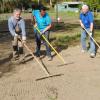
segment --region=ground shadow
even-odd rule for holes
[[[2,57],[0,57],[0,72],[5,73],[10,71],[12,65],[11,61],[12,57],[12,53],[8,53],[10,54],[6,54]]]

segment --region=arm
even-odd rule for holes
[[[10,32],[12,36],[15,36],[16,35],[15,30],[13,26],[13,24],[10,18],[8,21],[8,27]]]
[[[47,13],[46,22],[47,26],[43,31],[43,33],[49,30],[50,30],[50,29],[52,25],[51,26],[51,22],[52,24],[51,19]]]
[[[35,15],[34,17],[32,13],[31,18],[31,24],[34,25],[35,25],[36,21],[35,19]]]
[[[90,11],[89,17],[90,23],[90,32],[93,32],[93,27],[94,27],[93,23],[94,21],[93,15]]]
[[[33,26],[34,25],[35,27],[36,23],[35,12],[33,9],[31,16],[31,21]]]
[[[81,20],[80,19],[80,24],[82,28],[85,28]]]
[[[21,26],[22,34],[22,40],[26,40],[26,35],[25,26],[25,22],[22,18],[21,22]]]
[[[92,31],[93,33],[93,23],[91,23],[90,26],[90,36],[94,35],[93,34]]]
[[[90,32],[93,32],[93,23],[91,23],[90,26]]]
[[[51,28],[51,24],[49,24],[43,31],[43,33],[47,31]]]
[[[36,19],[34,15],[33,22],[34,27],[38,26],[37,25]]]
[[[80,20],[79,21],[82,28],[85,28],[84,24],[82,22],[82,12],[79,17]]]

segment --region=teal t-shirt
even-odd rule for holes
[[[51,19],[48,13],[47,13],[43,16],[40,15],[40,11],[37,15],[36,13],[35,19],[36,18],[37,25],[40,31],[44,30],[47,26],[51,24]]]

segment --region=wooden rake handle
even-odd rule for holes
[[[32,56],[37,62],[40,66],[47,76],[51,76],[50,75],[46,69],[44,67],[34,55],[33,53],[26,44],[27,43],[23,43],[24,47],[28,50],[26,51],[30,51],[29,52]],[[21,38],[20,40],[19,38],[18,40],[22,42]]]
[[[46,36],[42,35],[43,38],[53,50],[57,55],[64,64],[66,63],[64,59],[55,49],[51,44],[45,37]],[[40,34],[41,34],[40,30],[36,27],[35,28],[39,33]]]

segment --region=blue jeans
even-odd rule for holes
[[[81,38],[82,49],[85,50],[87,50],[86,42],[86,38],[88,34],[87,32],[86,34],[86,31],[82,29]],[[90,47],[89,52],[91,53],[95,53],[96,49],[95,51],[95,44],[93,40],[92,39],[91,37],[90,40]],[[91,29],[88,28],[85,30],[89,31]],[[92,36],[93,38],[93,35]]]
[[[40,33],[36,32],[35,34],[36,42],[36,46],[37,44],[36,49],[36,53],[40,54],[41,43],[42,35],[41,37]],[[47,56],[51,57],[51,51],[50,47],[46,41],[44,39],[44,43],[46,47],[46,52]],[[49,37],[50,31],[47,31],[43,34],[48,41],[49,41]]]

